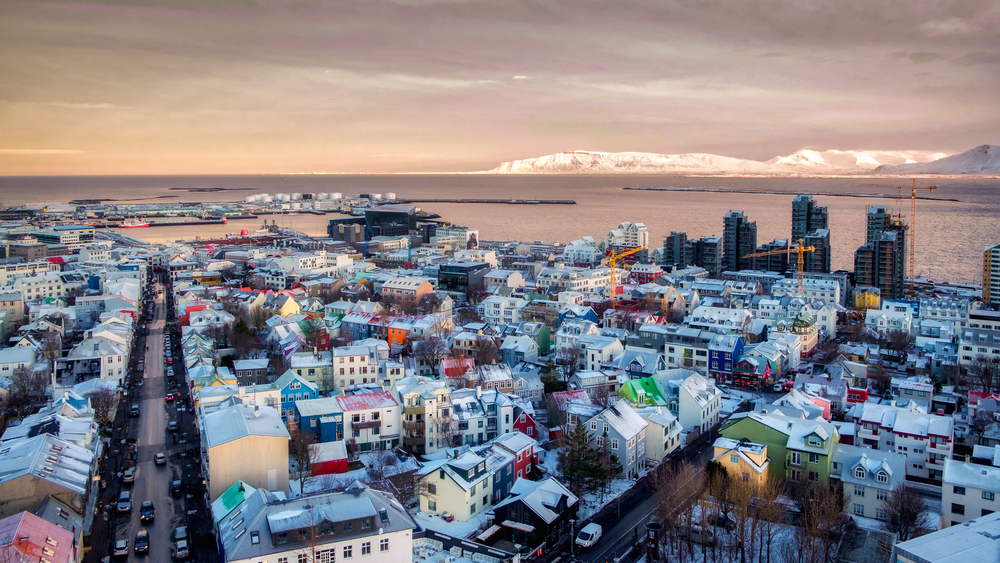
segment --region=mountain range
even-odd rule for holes
[[[614,153],[581,151],[564,152],[535,158],[506,162],[487,172],[499,174],[737,174],[760,175],[840,175],[863,174],[1000,174],[1000,145],[983,145],[962,153],[950,156],[946,153],[925,151],[829,150],[825,151],[801,150],[791,155],[776,157],[766,161],[749,160],[704,153],[664,154],[633,152]]]

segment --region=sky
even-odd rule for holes
[[[709,153],[762,160],[804,149],[961,151],[1000,140],[1000,2],[931,0],[605,0],[94,0],[6,0],[0,4],[0,175],[53,175],[458,172],[490,169],[502,162],[571,150]]]

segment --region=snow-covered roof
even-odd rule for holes
[[[636,436],[648,426],[647,422],[640,417],[635,411],[621,402],[612,405],[603,411],[599,416],[603,419],[621,436],[627,440]]]
[[[989,466],[957,461],[945,458],[945,463],[942,480],[945,485],[956,485],[996,492],[1000,492],[1000,468]]]
[[[518,431],[512,431],[501,435],[495,438],[493,442],[511,452],[516,453],[520,452],[537,444],[534,439]]]
[[[566,497],[566,507],[570,508],[578,503],[578,498],[574,495],[564,486],[553,478],[549,477],[541,481],[536,482],[525,479],[516,480],[510,491],[510,496],[492,508],[495,509],[516,502],[521,502],[547,523],[551,524],[559,515],[555,510],[561,498]]]
[[[209,413],[204,418],[204,431],[209,449],[248,436],[263,436],[290,439],[290,436],[277,410],[268,406],[246,405],[237,405],[232,407]]]
[[[354,395],[340,396],[336,397],[344,412],[388,408],[394,407],[398,405],[395,399],[387,392],[379,392]]]

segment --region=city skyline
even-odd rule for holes
[[[991,140],[1000,122],[994,96],[1000,81],[1000,52],[996,47],[1000,7],[990,2],[915,3],[902,12],[887,2],[699,4],[698,9],[667,2],[637,2],[624,5],[400,0],[352,3],[216,1],[208,8],[188,0],[80,1],[7,3],[0,19],[0,74],[0,174],[221,174],[342,172],[439,172],[487,170],[505,161],[570,150],[710,153],[762,160],[804,149],[963,151]]]

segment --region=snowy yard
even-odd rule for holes
[[[487,515],[485,510],[477,516],[465,522],[456,521],[448,522],[438,515],[420,512],[410,512],[414,519],[422,528],[428,529],[457,538],[467,538],[480,530],[486,530]]]
[[[315,477],[307,476],[302,479],[290,479],[290,490],[291,498],[301,497],[303,493],[307,495],[316,494],[346,487],[356,480],[366,483],[371,481],[368,474],[367,467],[376,456],[384,454],[384,451],[363,452],[358,459],[366,466],[345,473],[321,475]],[[400,461],[395,465],[385,467],[386,477],[408,471],[418,469],[420,465],[413,456],[407,456],[406,461]],[[294,460],[290,462],[290,467],[294,467]]]

